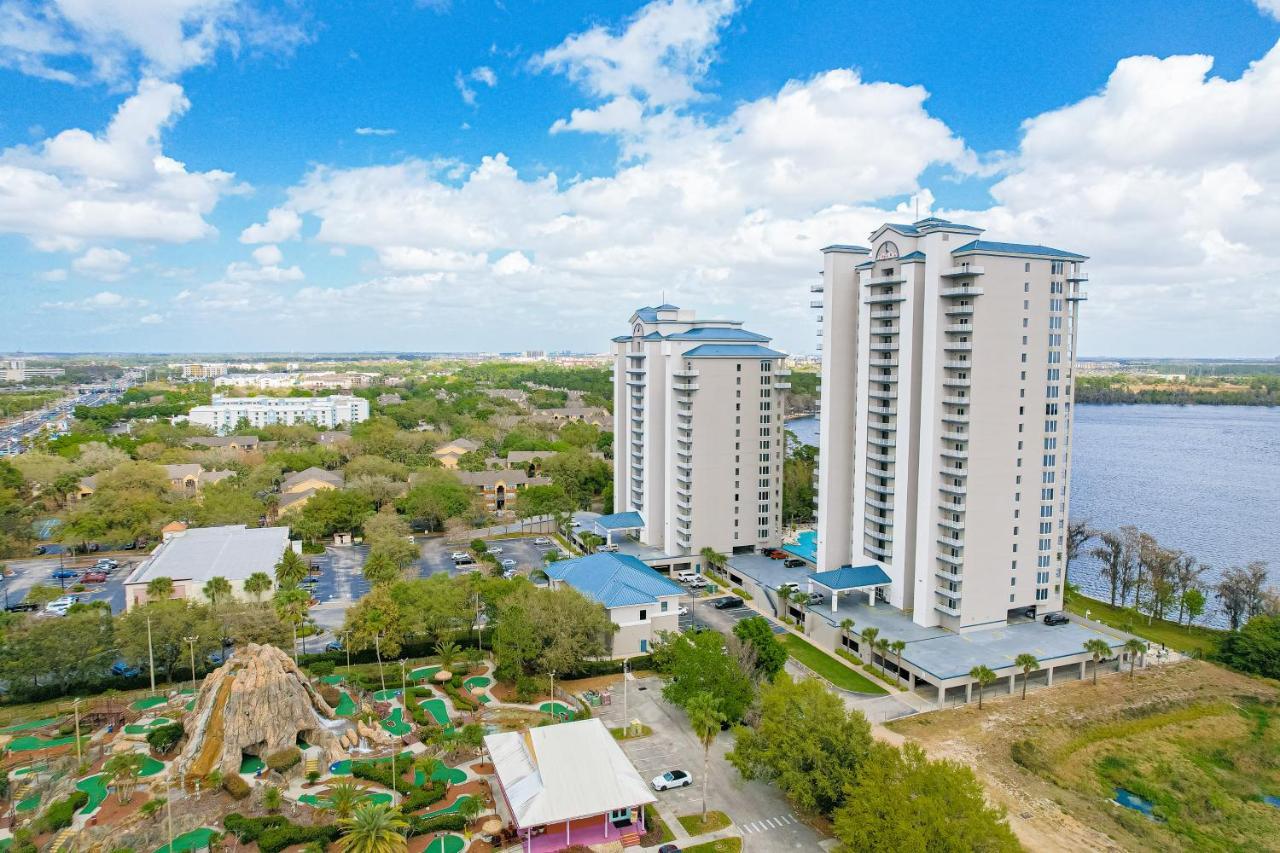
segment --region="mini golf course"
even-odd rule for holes
[[[393,708],[388,718],[381,721],[382,728],[395,736],[402,736],[412,731],[412,725],[403,719],[404,708],[398,706]]]
[[[342,691],[339,703],[335,709],[336,716],[348,717],[352,716],[358,711],[358,707],[348,692]]]
[[[467,775],[464,770],[457,768],[450,768],[438,759],[430,775],[430,779],[436,781],[442,781],[452,784],[463,784],[467,779]],[[415,768],[414,784],[421,787],[426,781],[426,776],[421,770]]]
[[[49,725],[58,722],[60,718],[49,718],[18,724],[8,726],[0,729],[0,734],[9,734],[41,728]]]
[[[315,807],[322,807],[327,801],[328,791],[321,795],[309,794],[304,794],[297,799],[299,803]],[[361,798],[362,802],[370,802],[375,804],[390,805],[392,801],[392,797],[390,793],[384,792],[372,792]]]
[[[352,759],[345,759],[332,763],[329,767],[330,773],[337,776],[351,775],[351,771]],[[403,763],[406,771],[412,763],[414,757],[411,752],[406,751],[398,754],[397,759],[397,763]],[[374,763],[388,763],[392,760],[390,756],[373,759],[355,759],[361,761],[370,761]]]
[[[260,756],[246,754],[242,756],[242,760],[239,772],[242,774],[254,774],[265,767],[264,761]]]
[[[490,704],[493,700],[486,690],[492,685],[493,680],[486,676],[475,676],[465,680],[464,685],[481,704]]]
[[[437,665],[420,667],[411,671],[409,675],[410,679],[416,681],[432,678],[436,672],[440,671],[441,667]]]
[[[156,850],[155,853],[187,853],[194,851],[203,850],[207,848],[211,837],[215,834],[215,830],[205,827],[201,827],[178,836],[174,840],[172,846],[166,844]]]
[[[139,778],[149,777],[155,775],[164,770],[166,764],[146,754],[142,768],[139,773]]]
[[[463,838],[454,834],[446,834],[448,835],[439,836],[432,840],[425,849],[425,853],[459,853],[463,850],[465,843]]]
[[[33,811],[39,806],[41,799],[41,795],[37,793],[20,801],[16,805],[16,810],[20,813],[24,813]]]
[[[376,701],[388,702],[399,697],[401,693],[400,689],[392,689],[380,690],[373,693],[373,699]]]
[[[447,707],[442,699],[436,698],[421,701],[418,706],[431,715],[439,725],[446,728],[450,726],[450,722]]]
[[[10,752],[22,752],[54,748],[72,744],[76,741],[74,736],[51,739],[45,739],[33,736],[21,736],[10,742],[7,748]]]
[[[544,713],[550,714],[558,718],[567,717],[571,720],[574,718],[575,714],[569,707],[559,702],[547,702],[540,705],[538,710]]]
[[[345,677],[342,675],[334,674],[321,677],[322,684],[335,685],[342,683]]]
[[[130,704],[130,708],[135,711],[142,712],[168,703],[167,697],[159,696],[157,697],[150,697],[138,700]]]
[[[154,729],[170,724],[172,721],[164,717],[158,717],[147,723],[138,723],[126,725],[124,729],[126,734],[137,735],[144,735]]]
[[[76,789],[88,794],[88,801],[80,811],[81,814],[89,815],[98,809],[106,798],[108,793],[107,774],[100,773],[85,778],[76,783]]]
[[[464,795],[459,797],[456,801],[449,806],[445,808],[423,814],[422,819],[427,819],[447,814],[453,814],[460,810],[462,803],[472,798],[468,795]]]

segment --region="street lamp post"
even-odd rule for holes
[[[151,618],[149,614],[146,619],[147,628],[148,658],[150,677],[150,690],[153,695],[156,689],[151,624]]]
[[[346,654],[347,666],[346,664],[347,674],[349,676],[351,667],[350,656],[350,631],[343,633],[343,644]]]
[[[192,680],[193,691],[195,689],[196,679],[196,670],[194,646],[199,637],[197,636],[184,637],[184,641],[188,642],[190,649]]]
[[[78,709],[78,705],[82,701],[79,697],[73,700],[74,726],[74,734],[76,745],[77,766],[82,762],[82,748],[80,734],[80,721]]]
[[[624,711],[624,718],[623,722],[624,728],[629,725],[628,694],[628,687],[627,683],[629,668],[629,658],[625,658],[623,664],[623,669]]]

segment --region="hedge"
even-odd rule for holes
[[[222,782],[222,786],[225,791],[236,800],[242,800],[250,795],[251,789],[248,783],[238,774],[231,774],[224,776]]]
[[[175,722],[155,728],[148,732],[146,736],[147,743],[159,753],[163,754],[173,748],[185,733],[183,723]]]
[[[296,747],[289,747],[267,755],[264,763],[272,770],[282,774],[301,762],[302,756],[301,750]]]
[[[467,825],[464,817],[457,813],[429,817],[415,816],[410,818],[408,836],[421,835],[439,831],[463,831]]]
[[[88,803],[89,797],[86,792],[77,790],[64,799],[56,801],[47,808],[36,823],[38,833],[56,832],[71,825],[75,812]]]
[[[351,768],[352,775],[356,778],[367,780],[396,791],[405,797],[398,807],[406,813],[431,805],[443,799],[447,791],[446,783],[441,780],[430,780],[422,786],[417,786],[404,778],[403,773],[407,772],[412,765],[412,759],[408,759],[402,764],[397,760],[396,774],[393,778],[390,761],[382,761],[358,760],[353,762]]]
[[[288,847],[301,844],[319,843],[326,845],[336,840],[341,834],[341,827],[335,824],[315,826],[302,826],[293,823],[283,816],[245,817],[238,813],[230,813],[222,820],[227,831],[235,835],[241,843],[257,843],[260,853],[278,853]]]

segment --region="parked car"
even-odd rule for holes
[[[796,582],[786,582],[779,585],[778,590],[781,592],[791,592],[799,589],[799,584]]]
[[[79,573],[77,570],[67,569],[60,569],[52,572],[51,577],[56,580],[64,580],[78,577]]]
[[[468,555],[453,561],[456,566],[460,566],[471,565],[475,563],[475,559]]]
[[[96,567],[105,570],[119,568],[119,563],[115,559],[109,558],[99,558],[95,564]]]
[[[550,546],[554,543],[550,538],[546,537],[538,537],[534,539],[534,544],[538,546]]]
[[[824,594],[817,592],[813,592],[808,595],[806,603],[811,606],[821,604],[825,599]]]
[[[517,573],[515,569],[511,568],[506,570],[501,574],[504,579],[510,580],[516,577]]]
[[[785,559],[783,565],[789,568],[800,568],[806,566],[806,561],[802,559],[793,557],[791,558]]]
[[[744,602],[742,598],[735,596],[729,596],[718,600],[714,602],[714,608],[723,610],[735,608],[744,606]]]
[[[699,576],[697,573],[690,570],[682,570],[675,574],[674,578],[678,583],[685,584],[689,583]]]
[[[615,544],[608,544],[597,546],[596,552],[601,553],[614,553],[619,551],[619,546]]]
[[[340,652],[344,651],[344,647],[342,643],[336,639],[326,644],[325,648],[325,652]]]
[[[658,848],[658,853],[681,853],[681,848],[674,844],[664,844]]]
[[[122,660],[113,664],[111,668],[111,673],[116,676],[130,678],[135,677],[141,674],[140,668],[133,666]]]
[[[1054,626],[1067,624],[1071,621],[1064,613],[1051,613],[1044,616],[1043,621],[1045,625]]]
[[[45,608],[46,612],[53,613],[60,615],[65,615],[69,608],[74,604],[79,602],[79,597],[74,595],[70,595],[60,597],[48,603]]]
[[[24,602],[12,604],[5,608],[5,612],[31,612],[39,610],[39,605],[33,602]]]
[[[104,571],[89,570],[84,573],[80,579],[82,583],[104,583],[108,580],[107,575]]]
[[[506,558],[500,561],[503,568],[510,569],[514,569],[517,565],[517,560],[510,558]]]
[[[499,555],[503,553],[503,548],[498,545],[491,545],[486,548],[486,553],[492,555]]]
[[[686,606],[680,606],[677,611],[678,616],[684,616],[689,614],[689,608]]]
[[[778,560],[786,560],[790,555],[783,551],[778,549],[773,549],[768,551],[766,555],[771,559]]]
[[[456,551],[451,553],[451,559],[456,562],[462,560],[467,559],[471,556],[466,552],[460,551]]]
[[[651,782],[653,788],[657,791],[663,791],[686,786],[691,785],[693,780],[690,774],[684,770],[674,769],[666,772],[654,778]]]
[[[686,584],[691,588],[689,589],[701,589],[708,586],[708,582],[702,575],[697,575]]]

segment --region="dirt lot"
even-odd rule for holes
[[[933,758],[948,758],[975,768],[993,798],[1008,809],[1010,823],[1024,845],[1033,850],[1280,850],[1280,809],[1259,800],[1262,795],[1280,795],[1280,693],[1275,684],[1245,677],[1206,663],[1189,662],[1142,671],[1133,682],[1125,675],[1104,677],[1096,688],[1088,680],[1039,691],[1023,701],[1016,696],[988,700],[980,712],[975,705],[901,720],[882,731],[887,740],[903,735],[921,743]],[[1118,786],[1154,802],[1157,821],[1112,802]]]

